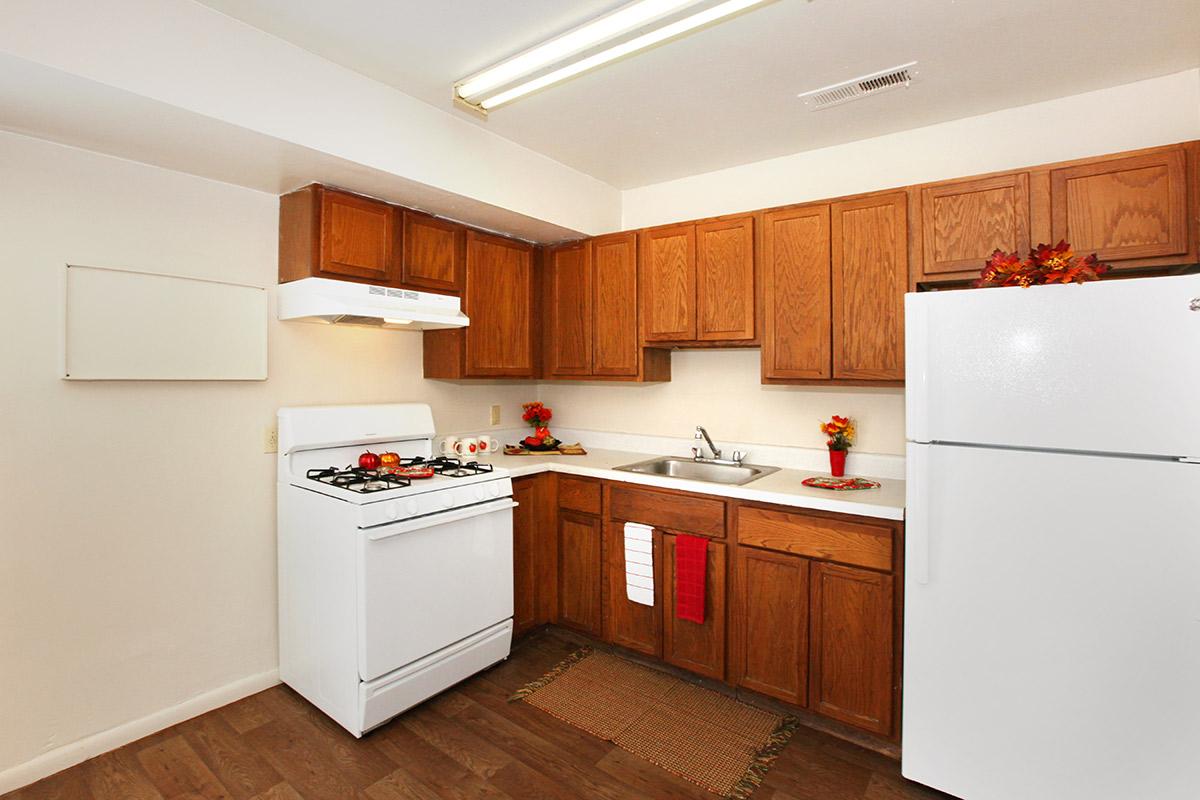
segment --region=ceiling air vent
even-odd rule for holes
[[[811,111],[824,109],[899,87],[907,87],[916,77],[918,73],[915,69],[916,61],[797,95]]]

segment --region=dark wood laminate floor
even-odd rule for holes
[[[0,798],[6,800],[373,800],[465,798],[572,800],[579,798],[712,800],[716,796],[525,704],[506,701],[513,690],[538,677],[577,647],[580,641],[562,630],[546,629],[520,643],[508,661],[470,679],[357,741],[287,687],[279,686],[172,727]],[[803,726],[777,761],[753,800],[946,800],[947,796],[902,779],[895,760]]]

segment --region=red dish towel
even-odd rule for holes
[[[705,620],[705,599],[707,538],[684,535],[677,535],[675,547],[675,602],[677,618],[703,624]]]

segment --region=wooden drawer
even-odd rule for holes
[[[737,516],[737,541],[741,544],[794,554],[810,558],[865,567],[878,570],[891,571],[893,567],[893,532],[889,525],[854,522],[764,508],[741,506]]]
[[[601,512],[601,485],[598,480],[562,475],[558,479],[558,507],[598,516]]]
[[[671,531],[691,533],[718,538],[725,537],[725,502],[718,499],[632,488],[621,485],[613,485],[610,494],[610,518],[614,520],[636,522]]]

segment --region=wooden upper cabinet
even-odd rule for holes
[[[547,254],[545,277],[548,287],[548,320],[553,334],[548,337],[547,372],[553,376],[589,376],[592,372],[593,334],[593,308],[591,249],[586,241],[551,249]]]
[[[413,288],[443,292],[460,292],[462,287],[465,253],[466,228],[461,225],[417,212],[405,210],[403,214],[402,284]]]
[[[329,189],[314,184],[280,197],[279,280],[285,282],[311,277],[320,277],[396,286],[400,284],[398,210],[386,203],[346,192]]]
[[[1189,206],[1188,171],[1185,145],[1175,145],[1136,155],[1107,157],[1049,169],[1050,244],[1065,238],[1080,255],[1096,252],[1101,261],[1113,263],[1115,267],[1175,263],[1194,259],[1196,252],[1195,233],[1189,234]],[[1133,260],[1139,264],[1119,264]]]
[[[591,253],[594,305],[592,347],[592,372],[598,376],[638,376],[639,362],[637,278],[637,234],[631,232],[600,237],[591,241]]]
[[[465,330],[465,372],[467,377],[509,376],[534,378],[536,370],[533,329],[534,301],[533,248],[525,243],[468,230],[464,308],[471,322]]]
[[[320,271],[324,273],[387,283],[396,279],[395,251],[395,209],[388,204],[352,194],[323,189],[321,195]]]
[[[891,735],[896,682],[894,636],[894,578],[890,575],[820,562],[812,564],[810,707],[819,713],[883,735]]]
[[[677,536],[665,534],[662,538],[662,587],[665,595],[662,612],[663,627],[662,656],[668,663],[717,680],[724,680],[726,671],[726,546],[723,542],[707,542],[705,586],[705,620],[702,624],[676,617],[675,561]]]
[[[682,342],[696,340],[696,225],[688,224],[644,231],[641,236],[640,283],[640,303],[643,340],[647,342]]]
[[[831,208],[833,327],[833,379],[902,381],[904,377],[904,354],[903,299],[908,283],[907,195],[901,192],[870,196],[834,203]]]
[[[702,341],[745,340],[755,337],[755,300],[754,217],[747,217],[696,224],[697,292],[697,339]]]
[[[827,203],[765,213],[763,218],[761,270],[764,296],[763,380],[812,379],[829,379],[832,374],[830,240],[830,210]]]
[[[920,253],[915,276],[916,281],[971,278],[977,277],[985,262],[995,250],[1018,253],[1023,257],[1030,248],[1030,190],[1029,173],[1012,174],[934,184],[920,188]]]
[[[735,599],[735,643],[732,654],[732,678],[739,685],[800,706],[807,705],[809,644],[809,560],[800,557],[764,552],[744,547],[736,547]]]

